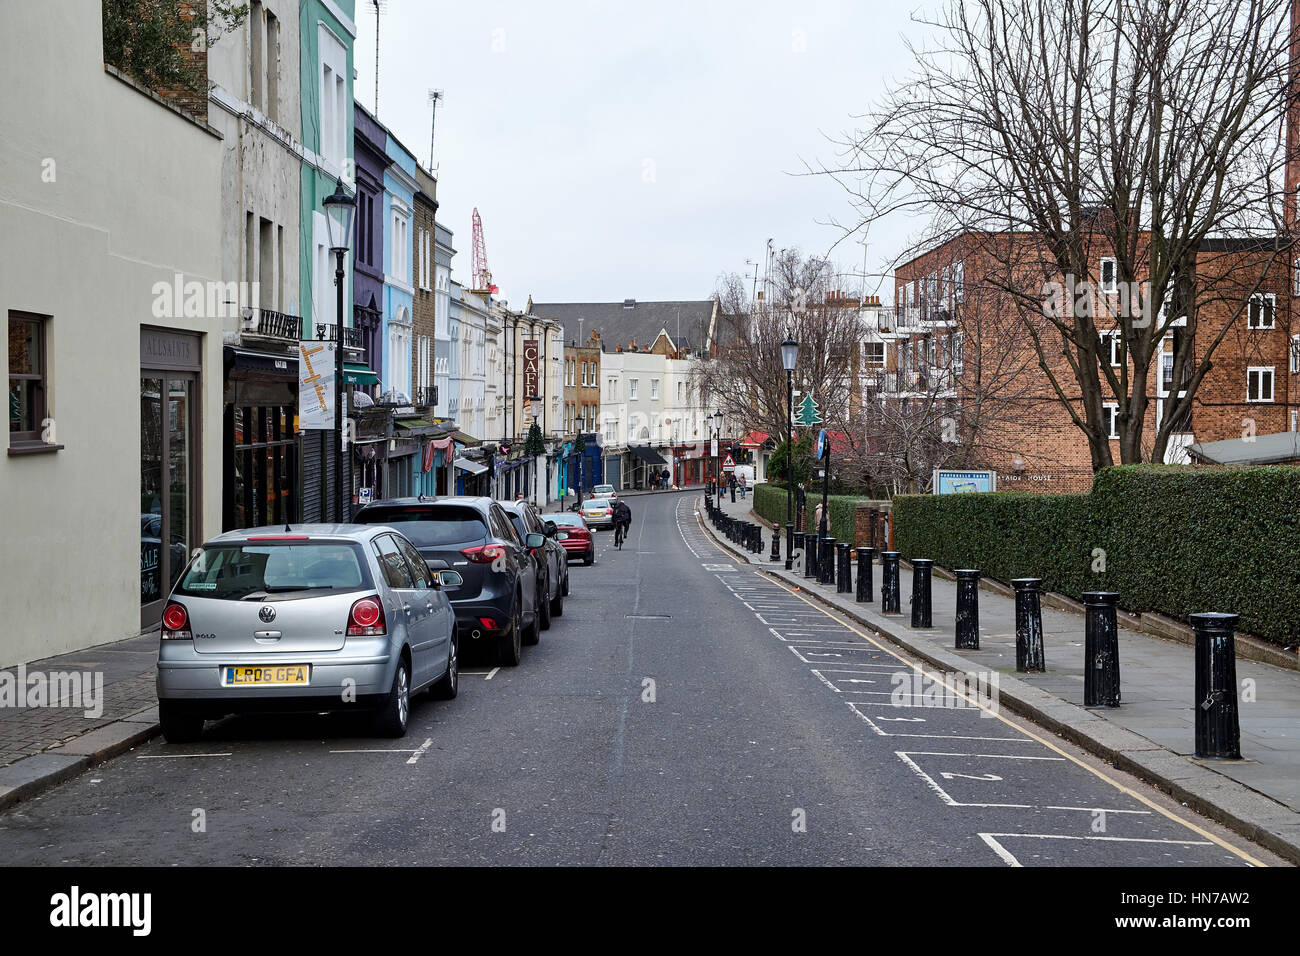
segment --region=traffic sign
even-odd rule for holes
[[[815,448],[815,457],[819,460],[823,459],[827,450],[827,434],[825,429],[819,430]]]
[[[736,466],[732,456],[730,453],[726,456],[721,469],[726,472],[734,472]]]

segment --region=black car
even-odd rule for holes
[[[538,592],[547,606],[538,608],[543,612],[541,627],[545,630],[549,628],[552,616],[562,616],[565,596],[569,593],[569,578],[567,554],[557,537],[558,529],[555,522],[546,520],[532,503],[518,501],[502,504],[509,515],[519,536],[540,532],[546,538],[543,561],[539,563],[539,573],[544,575],[545,580],[540,583]]]
[[[544,617],[539,611],[540,590],[537,552],[543,552],[548,539],[541,533],[518,534],[503,506],[489,497],[454,496],[437,498],[404,498],[383,500],[362,507],[354,519],[356,523],[392,525],[402,532],[434,567],[448,567],[461,573],[463,580],[459,589],[449,595],[456,614],[459,645],[465,649],[494,645],[497,663],[511,667],[519,663],[522,644],[537,644]]]

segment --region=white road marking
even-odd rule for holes
[[[411,764],[415,764],[418,760],[430,747],[433,739],[429,738],[418,748],[413,753],[406,763]]]
[[[1202,841],[1096,836],[1018,833],[981,833],[977,835],[1010,867],[1020,867],[1024,866],[996,838],[1009,839],[1021,838],[1032,839],[1052,839],[1177,845],[1186,846],[1211,846],[1215,844],[1210,841]]]
[[[485,680],[491,680],[496,673],[500,670],[500,667],[494,667],[491,671],[486,674]]]
[[[866,702],[846,701],[848,707],[867,724],[877,735],[885,737],[947,739],[956,740],[1023,742],[1033,743],[1030,737],[1004,737],[970,736],[954,734],[898,733],[886,731],[877,724],[876,720],[909,723],[925,723],[925,718],[886,718],[878,716],[874,719],[858,710],[857,704]]]

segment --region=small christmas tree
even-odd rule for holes
[[[822,423],[818,406],[814,398],[808,393],[804,398],[795,416],[795,423],[802,427],[810,427]]]
[[[523,451],[526,456],[539,457],[545,456],[546,452],[545,443],[542,432],[537,422],[535,420],[530,427],[528,434],[526,438]]]

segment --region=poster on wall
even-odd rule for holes
[[[300,430],[333,430],[335,426],[334,418],[336,386],[336,343],[332,341],[304,340],[299,343],[299,360],[298,364],[299,382],[298,414]]]

